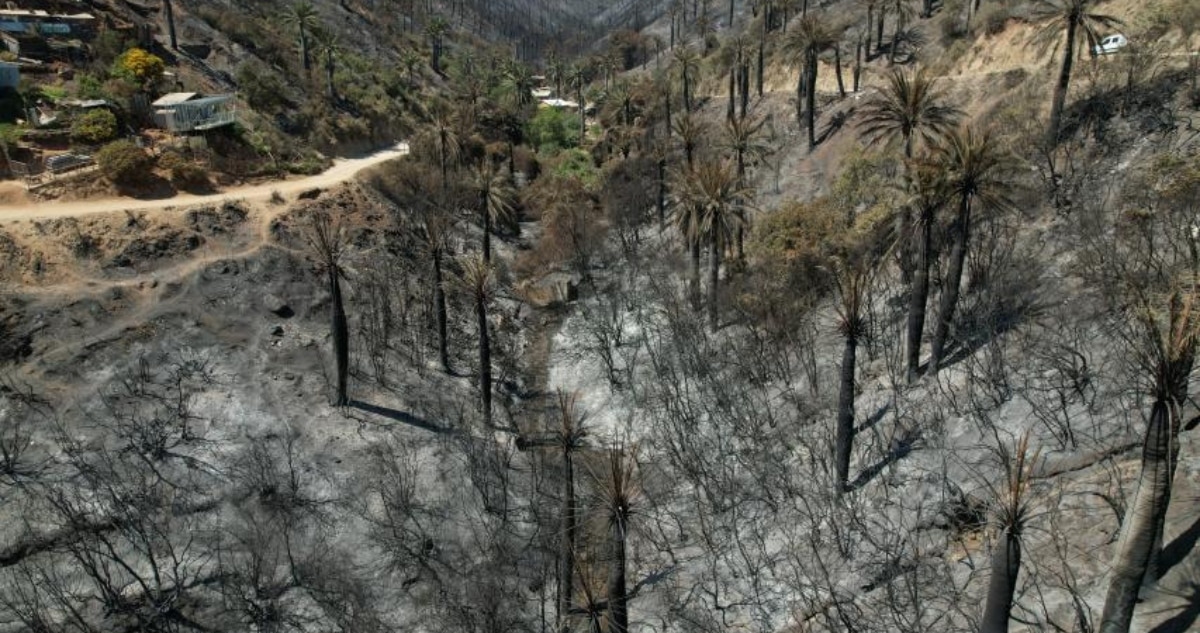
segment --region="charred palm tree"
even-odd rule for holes
[[[910,292],[906,331],[906,349],[905,364],[907,381],[911,383],[918,377],[921,346],[925,326],[930,282],[930,269],[935,258],[933,242],[933,230],[937,213],[946,202],[946,186],[941,169],[925,161],[909,165],[907,172],[909,199],[907,206],[916,211],[916,258]],[[907,240],[907,233],[903,233],[900,239]]]
[[[1029,433],[1025,432],[1017,441],[1015,455],[1010,455],[1002,445],[1000,455],[1006,471],[1006,485],[1004,489],[993,491],[996,503],[996,519],[999,529],[999,535],[992,554],[992,568],[980,633],[1007,633],[1022,557],[1021,539],[1028,517],[1028,497],[1032,476],[1032,466],[1037,463],[1037,454],[1029,455]]]
[[[675,49],[673,55],[673,71],[680,78],[684,109],[684,113],[690,113],[693,108],[693,90],[694,82],[699,72],[699,56],[691,46],[683,45]]]
[[[333,341],[336,366],[336,391],[333,405],[339,407],[348,406],[350,401],[347,394],[348,372],[348,324],[344,308],[340,282],[343,275],[340,265],[344,242],[344,233],[341,226],[335,222],[326,211],[316,211],[309,216],[306,228],[306,238],[318,259],[326,274],[331,300],[331,337]]]
[[[443,188],[449,185],[449,170],[458,163],[461,150],[461,141],[456,120],[452,112],[445,109],[435,109],[429,113],[426,126],[418,136],[416,144],[428,151],[433,153],[442,179]]]
[[[726,123],[723,148],[733,153],[739,189],[748,190],[746,179],[748,161],[756,162],[765,160],[771,151],[770,145],[763,139],[762,130],[766,119],[756,119],[749,117],[740,117]],[[735,256],[741,263],[744,259],[744,238],[745,228],[748,223],[747,216],[743,211],[741,221],[736,228],[734,246]]]
[[[977,212],[1006,210],[1013,206],[1009,195],[1014,184],[1015,159],[986,133],[978,133],[969,127],[948,135],[942,143],[935,148],[934,159],[939,168],[946,174],[949,194],[957,205],[957,212],[950,229],[953,242],[932,341],[928,373],[934,375],[939,369],[957,306],[974,217]]]
[[[1130,289],[1143,300],[1138,315],[1144,338],[1134,351],[1139,359],[1154,375],[1154,400],[1144,442],[1138,486],[1124,522],[1117,558],[1113,567],[1113,576],[1107,593],[1099,631],[1103,633],[1128,633],[1141,586],[1158,571],[1157,558],[1170,499],[1180,419],[1181,395],[1186,395],[1186,385],[1193,368],[1200,329],[1200,288],[1194,279],[1173,289],[1168,295],[1165,321],[1149,307],[1139,288]]]
[[[1041,0],[1034,17],[1044,20],[1045,24],[1037,36],[1046,46],[1060,41],[1063,45],[1063,58],[1057,82],[1055,86],[1046,139],[1047,144],[1052,147],[1057,144],[1061,130],[1061,120],[1071,79],[1073,66],[1079,45],[1083,44],[1090,54],[1101,38],[1101,30],[1115,27],[1121,24],[1120,20],[1112,16],[1091,12],[1099,0]],[[1058,39],[1065,31],[1065,40]]]
[[[578,522],[575,488],[575,454],[584,447],[588,432],[583,423],[583,418],[576,408],[575,397],[559,390],[556,395],[556,409],[559,427],[553,432],[543,436],[524,440],[518,439],[519,449],[540,447],[553,448],[561,451],[562,465],[562,483],[560,521],[559,560],[558,621],[560,633],[569,633],[571,620],[568,616],[573,612],[574,580],[576,576],[576,553]],[[592,596],[585,582],[583,588],[590,604]]]
[[[924,69],[908,73],[899,68],[893,68],[887,77],[887,83],[863,106],[864,114],[859,124],[860,136],[870,144],[900,140],[903,144],[905,159],[912,159],[916,143],[919,139],[926,146],[934,144],[956,126],[962,114],[959,109],[946,103],[946,96]],[[908,239],[914,226],[911,210],[906,207],[897,216],[901,238],[899,253],[903,280],[910,283],[915,265],[915,254],[912,241]]]
[[[843,357],[840,372],[838,404],[835,435],[834,459],[836,480],[835,487],[838,495],[847,490],[854,432],[854,410],[857,346],[867,332],[864,310],[873,268],[866,262],[849,262],[837,259],[834,263],[834,280],[839,299],[838,312],[838,329],[844,340]]]
[[[420,226],[425,248],[429,256],[431,267],[434,308],[438,338],[438,349],[439,361],[443,371],[451,373],[448,348],[448,324],[445,288],[445,269],[446,237],[450,222],[446,209],[436,206],[430,206],[420,213]]]
[[[680,192],[684,206],[694,208],[698,214],[698,225],[695,229],[701,239],[706,240],[709,248],[709,278],[707,308],[710,329],[715,331],[719,324],[719,281],[722,256],[737,230],[743,223],[743,206],[750,190],[742,187],[734,169],[727,162],[703,161],[687,174]]]
[[[640,498],[640,491],[636,479],[636,461],[622,446],[609,451],[607,467],[600,474],[593,474],[599,509],[602,513],[609,531],[610,555],[610,572],[608,582],[608,630],[612,633],[628,633],[628,623],[627,550],[630,522]]]
[[[679,231],[689,255],[688,297],[693,309],[700,309],[700,271],[701,249],[703,245],[702,209],[696,204],[689,192],[693,169],[686,168],[672,172],[670,191],[672,199],[670,220],[673,226]]]
[[[816,147],[815,123],[816,115],[816,84],[818,77],[818,57],[822,52],[831,48],[837,41],[837,36],[816,14],[803,16],[786,37],[783,47],[784,52],[794,65],[800,68],[797,85],[797,124],[807,127],[809,151]]]
[[[514,191],[506,175],[501,172],[490,159],[484,158],[480,165],[472,170],[472,186],[477,197],[476,208],[480,214],[483,233],[482,240],[482,253],[485,261],[491,263],[491,234],[495,225],[509,220],[512,216],[514,209],[513,205]]]
[[[462,274],[461,281],[474,305],[477,323],[479,346],[479,386],[481,397],[481,408],[485,426],[491,427],[493,418],[492,409],[492,378],[489,329],[488,324],[488,309],[495,290],[496,281],[492,265],[481,256],[469,256],[461,261]]]

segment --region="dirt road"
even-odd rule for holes
[[[255,202],[268,200],[276,193],[289,200],[302,192],[316,188],[328,188],[348,180],[363,170],[381,163],[408,154],[408,143],[401,143],[360,158],[335,160],[331,168],[320,174],[307,178],[270,182],[231,189],[207,195],[181,194],[170,198],[149,200],[126,198],[111,198],[62,202],[29,203],[0,203],[0,224],[28,220],[80,216],[125,211],[143,211],[192,206],[200,204],[219,204],[231,201]]]

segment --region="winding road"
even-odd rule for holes
[[[111,198],[55,202],[0,204],[0,224],[27,220],[72,217],[126,211],[159,210],[203,204],[220,204],[233,201],[260,202],[270,200],[276,193],[288,199],[308,190],[331,187],[351,179],[365,169],[408,154],[408,143],[403,142],[358,158],[336,160],[329,169],[317,175],[301,179],[274,181],[230,189],[206,195],[182,194],[168,198],[147,200],[130,198]]]

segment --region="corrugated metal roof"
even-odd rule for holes
[[[152,106],[158,107],[171,106],[188,101],[197,96],[196,92],[178,92],[164,95],[152,103]]]

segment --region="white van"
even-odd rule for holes
[[[1094,55],[1104,55],[1114,53],[1126,46],[1128,42],[1125,36],[1121,34],[1114,34],[1106,37],[1097,45],[1093,49]]]

